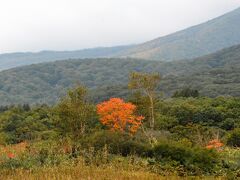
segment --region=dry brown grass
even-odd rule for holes
[[[0,179],[4,179],[9,180],[7,179],[16,180],[20,179],[23,180],[33,180],[37,179],[52,180],[62,180],[83,179],[99,180],[104,179],[105,180],[131,179],[158,179],[162,178],[158,175],[147,172],[135,171],[131,171],[119,170],[111,168],[106,168],[104,169],[96,167],[84,167],[78,166],[76,167],[64,167],[48,168],[44,168],[37,170],[32,171],[26,170],[17,170],[9,171],[11,170],[1,172]]]
[[[200,177],[180,177],[174,176],[164,177],[157,174],[152,173],[144,171],[133,171],[129,170],[117,169],[113,167],[108,167],[102,168],[104,167],[88,166],[79,166],[73,167],[63,166],[65,167],[46,168],[42,168],[35,170],[24,170],[20,169],[16,170],[10,170],[0,171],[0,179],[9,180],[66,180],[86,180],[136,180],[166,180],[199,179],[217,179],[221,180],[223,178],[204,177],[206,178]]]

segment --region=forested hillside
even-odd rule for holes
[[[132,47],[130,46],[118,46],[116,47],[107,47],[87,49],[72,51],[45,51],[34,53],[30,52],[22,53],[16,53],[0,54],[0,70],[8,69],[16,67],[21,66],[40,63],[45,62],[52,62],[52,61],[76,58],[87,58],[106,57],[115,56],[116,53],[120,53],[127,48]]]
[[[163,61],[178,60],[189,58],[193,58],[212,53],[218,50],[235,45],[240,43],[240,20],[240,8],[236,9],[236,10],[214,19],[207,22],[172,34],[162,37],[153,40],[133,47],[129,49],[127,49],[123,56],[138,58],[150,59]]]
[[[199,90],[200,94],[207,96],[214,97],[222,95],[240,96],[240,46],[233,46],[233,47],[225,49],[213,54],[192,60],[172,62],[147,61],[135,59],[98,59],[76,60],[60,61],[27,66],[4,71],[0,73],[0,96],[1,100],[0,104],[23,103],[54,103],[65,93],[68,88],[80,83],[85,85],[91,89],[94,94],[94,101],[98,101],[103,100],[111,96],[124,97],[127,95],[126,87],[129,73],[133,71],[150,72],[158,72],[162,75],[162,79],[158,89],[159,91],[163,91],[165,96],[171,96],[177,90],[190,86],[195,89]]]

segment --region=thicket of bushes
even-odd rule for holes
[[[239,131],[240,125],[240,98],[220,97],[214,99],[201,97],[197,98],[174,98],[163,100],[156,100],[154,110],[156,121],[154,128],[149,128],[148,119],[149,114],[146,108],[149,103],[145,97],[132,96],[129,100],[138,107],[137,114],[145,116],[142,127],[134,134],[118,131],[112,131],[100,123],[96,110],[95,105],[88,102],[81,93],[85,91],[81,91],[72,92],[57,105],[53,106],[44,105],[31,107],[27,105],[19,106],[2,107],[0,115],[0,169],[19,168],[32,169],[41,167],[45,167],[57,166],[63,164],[68,164],[73,166],[79,163],[83,163],[87,165],[92,164],[99,166],[112,163],[120,156],[119,162],[125,161],[129,164],[139,163],[148,170],[159,173],[168,172],[176,173],[180,175],[226,175],[230,173],[235,177],[240,176],[240,154],[235,152],[234,147],[240,147],[240,135]],[[217,139],[226,145],[218,149],[206,149],[209,140]],[[25,146],[19,149],[18,144],[26,142]]]

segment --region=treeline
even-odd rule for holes
[[[162,100],[156,90],[161,78],[158,73],[149,74],[145,73],[132,73],[129,77],[129,89],[132,93],[128,99],[115,98],[96,104],[89,101],[87,88],[78,86],[71,90],[55,106],[42,105],[30,106],[26,104],[21,106],[1,107],[0,118],[0,152],[1,156],[0,168],[22,168],[29,169],[44,166],[56,166],[63,163],[78,162],[80,156],[86,165],[93,164],[99,165],[111,163],[116,156],[127,157],[132,157],[129,163],[142,162],[144,167],[149,171],[162,174],[174,173],[180,175],[221,175],[237,177],[239,173],[239,152],[233,148],[240,147],[240,99],[231,97],[220,97],[216,98],[198,97],[191,97],[191,93],[196,91],[188,89],[186,98],[186,90],[177,93],[177,97]],[[1,150],[8,147],[14,147],[13,150]]]

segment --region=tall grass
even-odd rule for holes
[[[169,180],[200,179],[216,179],[220,180],[223,178],[205,177],[188,177],[166,176],[162,176],[148,172],[144,171],[126,170],[121,169],[117,169],[114,167],[109,166],[104,168],[95,166],[85,166],[77,165],[79,166],[71,167],[65,166],[49,168],[42,168],[35,170],[25,170],[21,169],[13,170],[8,170],[0,171],[0,179],[9,180],[9,179],[14,180],[37,180],[41,179],[46,180],[74,180],[78,179],[101,180],[139,180]]]
[[[0,179],[30,179],[28,180],[34,179],[55,180],[81,179],[157,179],[161,178],[158,175],[147,172],[135,171],[131,171],[119,170],[111,168],[111,167],[103,169],[98,167],[82,167],[77,166],[75,167],[62,167],[38,169],[37,171],[18,170],[12,171],[7,171],[1,172]]]

